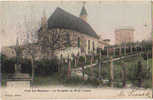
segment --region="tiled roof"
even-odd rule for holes
[[[84,34],[97,38],[98,38],[97,34],[96,33],[89,24],[80,18],[73,15],[69,13],[58,7],[53,13],[52,16],[50,16],[47,22],[48,22],[48,29],[57,28],[71,29],[72,30],[77,31]]]

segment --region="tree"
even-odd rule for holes
[[[62,34],[64,31],[63,31],[59,29],[55,29],[49,30],[47,29],[43,30],[44,29],[40,30],[39,35],[38,33],[38,37],[39,41],[38,41],[41,47],[42,52],[45,53],[46,53],[46,57],[44,58],[46,58],[50,57],[49,55],[51,54],[51,56],[52,57],[56,56],[54,54],[55,50],[59,49],[63,49],[63,44],[62,40],[63,42]]]
[[[143,74],[142,69],[143,71],[142,67],[143,69],[141,62],[142,61],[139,61],[137,67],[137,71],[136,75],[138,82],[138,87],[141,87],[142,85],[142,77]]]
[[[34,25],[35,24],[33,18],[32,20],[32,15],[31,18],[27,20],[25,17],[25,26],[26,32],[25,30],[26,36],[26,37],[23,44],[24,46],[23,45],[24,50],[31,61],[32,69],[32,82],[33,82],[35,74],[35,67],[36,69],[35,63],[35,59],[37,48],[34,48],[39,45],[37,44],[36,43],[38,39],[37,38],[38,31],[36,31],[40,28],[40,24],[38,21],[38,24]],[[24,36],[23,34],[22,36]]]

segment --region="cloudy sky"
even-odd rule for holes
[[[135,41],[140,40],[148,39],[151,35],[151,4],[149,1],[143,0],[145,1],[121,1],[115,2],[111,1],[97,2],[86,2],[86,7],[88,14],[88,22],[93,28],[96,32],[98,34],[104,39],[111,39],[112,44],[114,41],[114,30],[118,28],[125,27],[132,27],[135,29],[134,38],[135,36]],[[0,2],[0,14],[1,12],[0,21],[0,46],[12,45],[15,44],[17,34],[21,34],[26,32],[28,25],[28,29],[33,28],[37,29],[40,22],[41,17],[43,16],[43,12],[45,12],[47,17],[51,16],[54,11],[57,7],[59,7],[70,13],[71,13],[76,16],[79,16],[81,8],[83,4],[82,2]]]

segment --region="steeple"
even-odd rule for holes
[[[88,15],[86,10],[85,5],[86,2],[83,2],[83,4],[80,14],[80,18],[85,21],[87,21],[87,17]]]

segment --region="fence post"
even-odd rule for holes
[[[130,53],[132,54],[133,47],[131,43],[130,48]]]
[[[98,60],[98,64],[99,72],[99,78],[101,81],[101,74],[102,68],[101,57],[101,53],[100,56]]]
[[[93,58],[92,60],[92,55],[90,55],[90,64],[92,64]]]
[[[86,55],[85,53],[85,65],[87,61]]]
[[[137,49],[137,45],[136,43],[135,48],[136,54],[138,50]]]
[[[68,57],[68,69],[67,74],[69,80],[71,77],[71,64],[69,56]]]
[[[122,46],[120,44],[119,50],[119,54],[121,57],[122,50]]]
[[[34,58],[35,57],[31,56],[31,60],[32,68],[32,84],[34,81],[34,77],[35,71],[34,62]]]
[[[114,67],[112,57],[110,57],[110,86],[113,87],[114,75]]]
[[[124,50],[124,55],[126,55],[126,45],[125,43]]]
[[[106,52],[107,50],[107,57],[109,57],[109,49],[108,46]]]
[[[63,62],[63,55],[61,53],[61,61],[60,65],[59,72],[62,72],[62,68]]]
[[[125,87],[126,85],[126,67],[124,63],[122,63],[122,86]]]
[[[75,55],[74,59],[75,63],[74,61],[75,65],[74,63],[75,68],[77,65],[77,57]]]
[[[116,50],[115,46],[113,50],[114,52],[114,58],[115,56],[116,51],[115,48]]]
[[[146,62],[147,60],[147,68],[149,68],[148,56],[148,50],[146,53],[147,57]]]
[[[62,68],[64,76],[66,72],[66,65],[65,67],[66,63],[65,59],[63,59],[63,64],[64,66]]]
[[[84,76],[85,78],[84,66],[82,61],[81,65],[82,69],[83,81],[85,79]]]
[[[142,70],[142,65],[141,61],[138,61],[137,68],[138,68],[137,71],[137,77],[138,83],[138,87],[141,87],[142,85],[142,72],[143,68]]]

